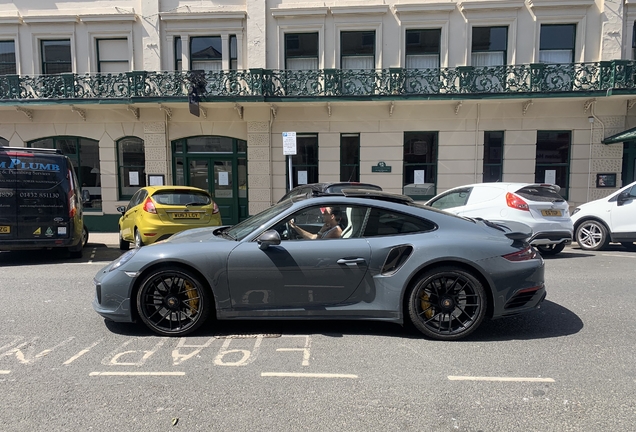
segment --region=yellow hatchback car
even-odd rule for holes
[[[120,250],[129,250],[130,243],[134,243],[135,247],[141,247],[167,238],[176,233],[193,228],[216,226],[220,226],[222,222],[218,206],[207,191],[198,188],[185,186],[148,186],[140,189],[134,194],[127,206],[121,206],[116,208],[122,215],[119,221],[119,234]]]

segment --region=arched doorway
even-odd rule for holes
[[[198,187],[209,191],[219,207],[224,224],[232,225],[248,217],[247,181],[247,145],[246,141],[228,137],[212,136],[198,136],[176,140],[172,142],[174,184]]]

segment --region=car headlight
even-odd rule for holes
[[[576,208],[572,211],[571,216],[572,216],[576,214],[580,209],[581,208]]]
[[[137,248],[129,251],[124,254],[119,258],[115,261],[113,263],[109,270],[110,271],[112,271],[120,267],[131,259],[139,250],[139,248]]]

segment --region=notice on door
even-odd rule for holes
[[[546,170],[545,173],[545,183],[550,184],[556,184],[556,170]]]
[[[228,186],[229,184],[229,179],[228,172],[219,172],[218,175],[219,176],[218,181],[220,186]]]
[[[130,171],[129,174],[129,185],[132,186],[139,186],[139,172],[135,171]]]

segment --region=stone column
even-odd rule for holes
[[[600,58],[601,61],[608,61],[622,58],[623,46],[624,17],[623,10],[624,12],[623,0],[604,0],[603,11],[604,18],[602,26],[602,34]],[[631,43],[631,36],[629,40]]]
[[[267,68],[266,61],[266,12],[267,6],[265,1],[261,0],[246,0],[247,17],[246,24],[246,37],[248,42],[247,51],[247,64],[250,69],[257,68]]]
[[[148,71],[155,71],[162,70],[161,63],[161,50],[160,29],[159,4],[161,3],[156,0],[142,0],[139,15],[143,17],[141,20],[142,27],[143,63],[143,70]]]
[[[248,153],[248,178],[249,214],[253,215],[261,211],[266,209],[272,205],[271,170],[271,156],[270,147],[269,124],[267,121],[251,121],[247,123],[248,137],[247,143]]]
[[[165,184],[168,185],[172,184],[171,172],[168,168],[168,154],[167,149],[168,147],[166,135],[166,128],[164,122],[149,122],[144,124],[144,139],[145,161],[146,179],[149,174],[165,174]]]

